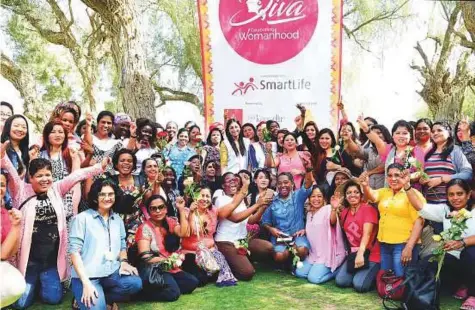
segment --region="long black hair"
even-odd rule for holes
[[[170,232],[170,230],[166,217],[165,218],[162,222],[162,227],[166,230],[167,234],[166,233],[164,243],[165,249],[169,252],[174,252],[178,250],[180,245],[180,239],[177,235],[172,232]],[[159,199],[162,200],[167,208],[167,213],[168,211],[168,201],[162,196],[158,194],[153,194],[150,198],[146,200],[145,205],[150,215],[150,206],[153,200]]]
[[[371,130],[380,130],[382,134],[384,139],[383,140],[388,144],[392,144],[393,142],[392,136],[391,135],[388,130],[387,127],[381,124],[376,124],[371,127]],[[370,142],[371,146],[376,150],[376,147],[373,142]]]
[[[312,158],[317,152],[317,148],[318,142],[319,131],[318,127],[316,123],[312,121],[308,121],[305,125],[302,132],[302,140],[303,144],[307,147],[308,151],[312,154]],[[307,136],[306,131],[307,127],[311,127],[310,126],[314,127],[316,132],[315,135],[314,141],[313,141]]]
[[[257,142],[259,140],[257,134],[256,127],[251,123],[246,123],[242,125],[242,129],[243,131],[244,127],[250,127],[253,131],[253,137],[251,139],[255,142]]]
[[[13,121],[18,118],[22,118],[25,122],[27,128],[25,137],[20,141],[19,146],[21,153],[22,164],[19,165],[17,170],[18,174],[22,174],[24,170],[28,168],[30,160],[29,153],[29,128],[27,119],[23,115],[15,114],[8,118],[5,122],[3,130],[1,136],[1,144],[10,139],[10,133],[12,126]],[[11,143],[9,147],[12,147]]]
[[[368,140],[367,136],[360,128],[359,139],[362,144],[364,144]],[[371,127],[378,124],[377,120],[371,117],[366,117],[365,116],[364,121],[368,120],[372,122],[374,124]]]
[[[211,137],[214,132],[218,132],[220,136],[221,139],[218,145],[224,140],[223,137],[223,136],[221,132],[218,128],[214,128],[209,132],[206,142],[206,144],[210,146],[213,146],[212,142]]]
[[[444,160],[446,160],[449,155],[450,155],[454,148],[454,138],[452,133],[452,129],[449,123],[445,121],[438,121],[433,123],[431,130],[432,130],[434,126],[438,125],[444,128],[448,131],[448,138],[444,147],[444,149],[440,155],[440,157]],[[434,154],[437,149],[437,146],[434,142],[432,147],[425,156],[426,161]]]
[[[246,151],[246,150],[243,138],[242,127],[239,121],[234,119],[229,119],[226,124],[225,134],[231,146],[234,151],[236,156],[240,156],[238,155],[244,156]],[[232,123],[237,123],[241,129],[239,133],[238,139],[239,149],[239,151],[234,142],[234,139],[231,134],[229,130],[229,128]]]

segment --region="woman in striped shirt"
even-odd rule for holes
[[[432,127],[431,132],[431,137],[434,142],[433,146],[425,156],[424,171],[430,178],[427,180],[420,179],[420,183],[424,185],[424,194],[428,203],[437,204],[447,202],[446,185],[452,179],[457,178],[470,181],[472,177],[472,168],[462,150],[459,146],[455,145],[451,127],[447,122],[435,122]]]

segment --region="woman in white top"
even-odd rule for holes
[[[264,121],[257,124],[257,133],[258,141],[251,144],[249,148],[248,161],[249,171],[255,171],[258,169],[265,167],[266,155],[268,153],[264,139],[263,129],[266,127],[266,123]],[[273,142],[269,142],[271,147],[272,156],[275,157],[277,153],[277,143]]]
[[[136,124],[132,123],[130,130],[131,134],[130,139],[127,144],[127,148],[135,152],[135,155],[137,159],[137,165],[136,169],[133,173],[133,175],[139,175],[141,170],[143,161],[146,159],[150,158],[157,153],[156,145],[156,141],[157,129],[149,119],[143,119]]]
[[[221,171],[223,174],[227,172],[238,173],[240,170],[248,168],[248,152],[250,143],[249,139],[243,137],[240,122],[234,119],[227,120],[225,134],[227,139],[226,139],[221,143],[220,152]]]
[[[248,252],[252,253],[256,250],[263,252],[272,253],[272,245],[270,242],[258,239],[252,239],[249,243],[248,249],[236,247],[237,243],[247,238],[247,224],[254,224],[259,223],[263,213],[271,201],[263,196],[252,206],[248,208],[245,203],[245,198],[248,193],[248,189],[250,182],[249,176],[242,173],[240,177],[232,173],[228,172],[223,175],[223,183],[224,195],[218,197],[215,204],[218,209],[218,224],[215,237],[216,244],[219,250],[225,257],[235,277],[239,280],[247,281],[252,279],[255,272],[254,268],[248,257]]]
[[[94,162],[100,162],[103,158],[108,157],[112,158],[115,152],[123,147],[121,141],[112,138],[111,134],[114,122],[114,114],[109,111],[101,111],[97,118],[97,130],[93,137],[93,152],[94,150],[93,158]],[[106,171],[112,173],[113,173],[113,169],[112,165],[109,165]]]
[[[466,220],[467,227],[462,233],[462,240],[455,240],[445,241],[444,249],[448,251],[445,258],[441,274],[442,285],[448,285],[455,293],[454,298],[466,300],[460,309],[464,309],[468,310],[475,309],[475,206],[470,204],[469,200],[471,192],[469,183],[461,179],[452,179],[447,185],[446,189],[448,204],[424,204],[415,193],[410,186],[405,189],[409,200],[421,217],[431,221],[443,223],[444,232],[452,226],[451,219],[454,214],[451,212],[459,212],[464,209],[471,213],[471,217]]]

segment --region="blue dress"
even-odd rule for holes
[[[164,152],[166,161],[170,161],[170,165],[175,171],[177,176],[181,176],[184,169],[185,162],[189,160],[189,158],[196,154],[196,152],[192,147],[186,146],[180,149],[176,144],[172,146],[171,145],[170,149]]]

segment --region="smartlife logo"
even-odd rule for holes
[[[243,96],[250,92],[261,90],[262,91],[275,91],[298,90],[311,90],[311,82],[303,78],[297,79],[275,80],[271,80],[261,79],[260,81],[256,81],[252,76],[245,82],[234,83],[235,87],[231,95],[239,96]]]

